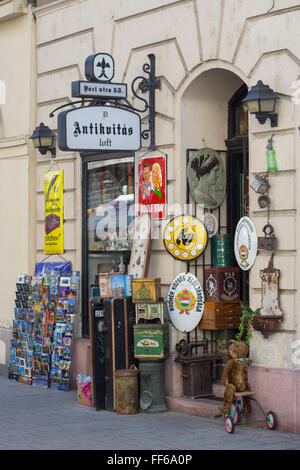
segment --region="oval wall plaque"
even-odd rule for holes
[[[222,202],[225,196],[226,185],[225,168],[223,161],[218,152],[209,148],[204,148],[193,153],[189,160],[187,171],[188,181],[191,193],[195,202],[202,205],[206,208],[212,209],[218,207]]]
[[[181,332],[188,332],[194,329],[200,321],[203,313],[204,305],[204,294],[201,286],[197,278],[192,273],[179,273],[171,285],[168,292],[167,302],[170,319],[174,327]]]
[[[205,227],[202,221],[193,216],[187,215],[181,215],[170,220],[165,229],[163,238],[165,247],[170,254],[176,259],[184,261],[188,261],[198,257],[205,249],[207,242],[207,235]]]
[[[245,271],[250,269],[254,263],[256,258],[257,252],[257,236],[255,227],[252,221],[249,217],[245,216],[239,220],[236,228],[234,240],[234,250],[236,259],[238,264],[241,269]]]

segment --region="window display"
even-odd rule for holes
[[[85,236],[87,247],[87,268],[88,298],[92,297],[95,286],[99,287],[98,274],[116,272],[125,274],[128,266],[134,233],[134,157],[127,156],[120,158],[114,158],[103,160],[90,161],[86,163],[86,190],[85,194],[86,220],[86,231]]]

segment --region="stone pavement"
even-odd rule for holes
[[[76,391],[63,392],[51,388],[44,390],[10,380],[5,375],[0,375],[0,450],[103,450],[114,451],[131,450],[137,452],[141,450],[159,451],[192,450],[300,450],[300,435],[269,430],[252,426],[241,425],[236,427],[234,435],[226,432],[223,418],[217,419],[204,418],[171,411],[156,413],[125,415],[103,410],[97,412],[94,408],[78,404]]]

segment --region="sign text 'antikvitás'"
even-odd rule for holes
[[[141,145],[141,120],[138,114],[124,109],[107,106],[86,106],[62,112],[58,115],[58,145],[61,150],[91,150],[100,151],[107,150],[130,150],[135,151],[140,149]]]

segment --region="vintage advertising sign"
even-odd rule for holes
[[[245,216],[239,220],[236,228],[234,240],[234,251],[237,262],[240,268],[245,271],[249,270],[251,268],[255,261],[257,253],[257,236],[255,227],[252,221],[249,217]]]
[[[204,307],[204,294],[201,286],[197,278],[192,273],[179,273],[171,285],[168,292],[167,303],[170,319],[174,327],[181,332],[188,332],[194,329],[198,324],[202,318]]]
[[[139,214],[147,213],[151,215],[153,219],[163,219],[166,217],[167,205],[167,156],[163,154],[158,153],[150,156],[141,157],[138,161],[138,182],[139,186],[138,191]]]
[[[165,247],[170,254],[176,259],[184,261],[189,261],[198,257],[204,250],[207,244],[207,233],[203,222],[193,216],[187,215],[182,215],[174,218],[165,227],[163,239]]]
[[[140,117],[137,113],[116,107],[108,106],[85,106],[59,113],[58,118],[58,146],[62,151],[71,150],[77,151],[92,150],[96,151],[125,150],[138,151],[141,146],[141,121]]]
[[[49,171],[44,173],[44,193],[45,215],[45,226],[44,249],[44,254],[60,254],[64,252],[64,238],[63,215],[63,170],[58,171]]]

